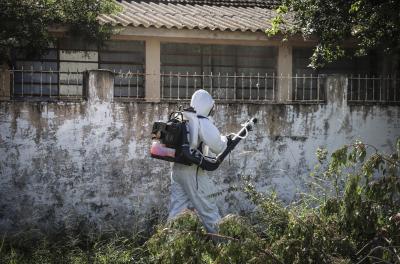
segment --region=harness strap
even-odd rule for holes
[[[198,190],[198,172],[200,167],[201,161],[200,163],[198,166],[197,164],[196,175],[196,190]],[[203,155],[203,142],[200,142],[199,146],[198,146],[197,150]],[[203,156],[202,155],[201,162],[203,159]]]
[[[196,171],[196,190],[198,190],[198,173],[200,166],[201,165],[198,165]]]
[[[201,162],[200,163],[198,166],[197,164],[196,173],[196,190],[198,190],[198,174],[200,166]],[[202,155],[203,153],[203,142],[200,142],[200,143],[197,149]],[[193,112],[191,113],[196,113],[196,111],[191,107],[184,109],[184,111]],[[208,118],[201,115],[197,115],[197,118],[202,119],[208,119]],[[203,160],[203,155],[202,158]]]

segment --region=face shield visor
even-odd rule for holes
[[[208,115],[208,116],[213,117],[213,116],[215,112],[215,104],[214,104],[211,109]]]

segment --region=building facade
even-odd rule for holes
[[[0,218],[0,234],[34,230],[53,232],[68,229],[102,232],[124,230],[134,232],[165,220],[168,211],[170,175],[170,164],[149,156],[152,122],[163,120],[181,104],[185,104],[196,89],[205,88],[217,101],[214,119],[223,134],[237,131],[249,117],[256,117],[260,122],[217,171],[210,173],[215,188],[208,192],[215,197],[222,216],[230,213],[247,214],[253,206],[241,190],[246,178],[261,192],[275,191],[283,201],[290,203],[298,198],[298,193],[310,193],[315,179],[309,175],[317,162],[315,152],[318,147],[325,147],[329,152],[359,139],[387,153],[395,152],[395,141],[400,134],[400,80],[387,74],[390,64],[379,58],[368,57],[334,63],[316,72],[307,67],[314,42],[294,38],[284,42],[279,37],[268,38],[264,32],[274,14],[274,1],[243,0],[239,1],[161,0],[160,1],[120,2],[124,9],[119,15],[99,17],[101,23],[112,23],[119,32],[101,48],[66,36],[64,28],[54,28],[52,32],[59,37],[58,44],[41,58],[25,58],[14,52],[13,67],[0,70]],[[107,96],[98,101],[100,93]],[[87,78],[97,74],[104,77]],[[95,69],[108,69],[111,73]]]
[[[276,1],[228,1],[162,0],[160,1],[119,1],[122,11],[114,15],[100,15],[99,23],[114,25],[116,34],[101,47],[65,36],[64,28],[52,28],[53,33],[58,37],[58,44],[45,55],[40,58],[24,58],[15,51],[10,87],[5,87],[13,97],[48,97],[68,99],[80,98],[82,94],[82,74],[85,70],[100,69],[107,69],[116,73],[115,96],[120,99],[144,99],[148,101],[187,99],[197,89],[201,87],[209,90],[217,99],[230,101],[275,102],[287,103],[303,101],[321,103],[326,99],[325,89],[322,84],[325,74],[345,74],[350,77],[349,100],[376,102],[395,102],[400,96],[396,76],[392,76],[393,70],[389,60],[379,53],[364,57],[342,60],[317,70],[308,67],[315,41],[295,37],[283,42],[281,37],[268,37],[265,33],[275,15]]]

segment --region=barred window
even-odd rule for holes
[[[46,53],[41,56],[31,57],[26,57],[22,52],[16,51],[16,60],[14,64],[14,68],[11,72],[12,84],[11,89],[14,97],[39,96],[47,96],[58,95],[58,82],[59,78],[58,69],[58,53],[56,49],[49,49]]]
[[[116,72],[114,90],[114,97],[131,97],[142,98],[145,96],[144,89],[145,73],[144,75],[145,55],[145,46],[143,41],[107,41],[105,47],[100,50],[99,55],[99,68],[106,69]]]
[[[379,75],[378,73],[379,59],[374,55],[342,59],[335,62],[326,64],[323,68],[315,69],[309,67],[311,57],[313,52],[313,48],[293,48],[293,75],[294,79],[292,84],[293,90],[292,96],[293,100],[316,99],[318,95],[320,99],[325,99],[325,90],[318,81],[319,79],[314,77],[319,75],[332,74],[344,74],[350,77],[349,80],[348,97],[349,101],[353,98],[362,98],[366,99],[378,96],[378,91],[373,92],[371,87],[375,84],[378,84],[378,81],[360,79],[359,77],[363,78],[367,76],[374,76]],[[362,84],[369,84],[362,87]],[[368,90],[371,89],[371,90],[368,96]]]
[[[60,88],[60,96],[67,97],[78,97],[82,96],[83,89],[83,72],[87,70],[98,69],[98,57],[97,46],[91,43],[85,42],[81,39],[76,39],[68,38],[60,40],[59,47]]]
[[[162,98],[189,98],[196,89],[203,88],[210,91],[215,98],[234,99],[254,99],[265,100],[269,98],[272,100],[277,63],[277,47],[257,46],[219,45],[187,44],[180,43],[161,43],[161,78]]]

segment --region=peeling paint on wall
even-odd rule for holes
[[[0,232],[24,230],[29,227],[50,230],[78,225],[83,222],[99,229],[131,230],[135,227],[149,223],[152,217],[165,216],[168,209],[170,164],[159,160],[151,159],[148,153],[150,144],[150,129],[154,121],[166,118],[169,112],[176,109],[177,105],[168,103],[114,102],[89,101],[72,103],[0,102]],[[242,176],[251,176],[260,191],[276,190],[282,199],[290,202],[296,192],[306,190],[305,182],[316,161],[314,153],[317,147],[326,146],[331,151],[345,143],[360,139],[388,151],[400,133],[400,108],[393,106],[348,106],[340,88],[345,87],[342,79],[338,78],[330,82],[332,94],[325,105],[276,105],[218,104],[214,120],[223,133],[235,132],[240,128],[240,124],[252,116],[259,118],[259,124],[244,142],[231,154],[230,163],[226,160],[220,169],[210,174],[218,190],[225,190],[233,186],[240,185]],[[241,193],[225,193],[216,199],[222,214],[245,211],[248,207]]]

